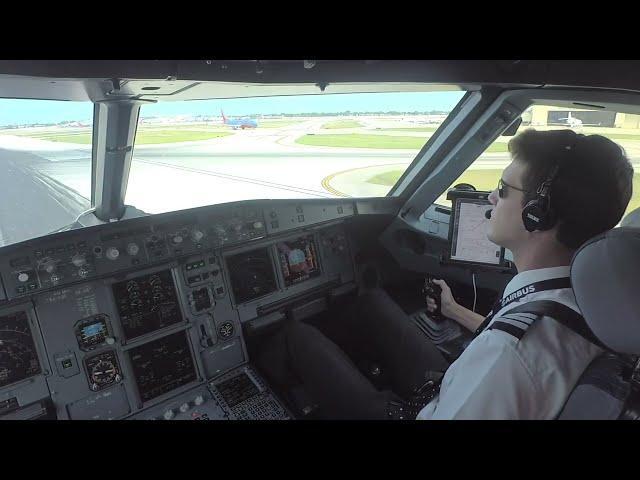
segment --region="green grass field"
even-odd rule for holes
[[[336,147],[355,148],[401,149],[413,149],[418,150],[422,148],[426,142],[425,138],[415,137],[383,135],[361,134],[325,134],[321,135],[305,135],[296,139],[296,143],[306,145]],[[489,152],[507,152],[507,143],[494,143],[486,150]]]
[[[137,133],[135,141],[136,145],[153,144],[172,143],[205,140],[232,135],[232,132],[184,130],[185,129],[174,130],[148,129],[150,130],[141,130]],[[43,133],[23,136],[51,141],[91,145],[92,134],[87,132],[68,134],[48,133]]]
[[[495,169],[489,169],[487,170],[469,170],[463,173],[452,185],[459,183],[469,183],[475,186],[477,190],[491,191],[495,188],[503,170]],[[370,183],[387,186],[393,186],[405,170],[395,169],[374,176],[365,181]],[[633,194],[626,212],[628,213],[636,208],[640,207],[640,173],[635,173],[633,180]]]
[[[401,136],[373,135],[367,134],[331,134],[329,135],[305,135],[296,139],[296,143],[306,145],[336,147],[357,148],[399,149],[419,149],[424,145],[425,140],[421,138]]]
[[[360,122],[352,120],[338,120],[323,124],[321,128],[326,129],[332,129],[353,128],[358,128],[364,126]]]
[[[400,131],[421,132],[434,132],[436,131],[438,127],[400,127],[396,128],[376,128],[377,131]]]

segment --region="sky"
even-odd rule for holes
[[[451,92],[422,92],[343,94],[330,94],[299,96],[261,97],[253,98],[167,102],[145,105],[141,108],[141,117],[153,117],[187,115],[219,115],[222,108],[227,116],[241,116],[271,114],[322,113],[392,111],[450,111],[465,94],[461,90]],[[66,121],[79,121],[90,122],[93,115],[93,104],[89,102],[75,102],[40,100],[0,99],[0,125],[17,125],[39,123],[56,123]]]

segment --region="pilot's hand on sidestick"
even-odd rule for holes
[[[459,306],[453,297],[451,290],[444,280],[433,279],[433,282],[441,287],[440,304],[440,312],[446,317],[451,318],[455,318],[456,307],[460,307]],[[434,312],[437,306],[435,301],[431,297],[427,297],[427,308],[429,312]]]

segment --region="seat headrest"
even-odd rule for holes
[[[640,208],[637,208],[627,214],[623,219],[620,224],[621,227],[635,227],[640,228]]]
[[[575,253],[571,266],[571,281],[578,305],[587,323],[597,338],[614,351],[630,354],[640,354],[640,228],[620,227],[608,231],[588,241]]]

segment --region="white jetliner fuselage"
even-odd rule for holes
[[[572,117],[571,112],[569,112],[567,117],[561,118],[558,120],[565,120],[567,124],[571,127],[578,127],[582,126],[583,122],[579,119],[574,117]]]

